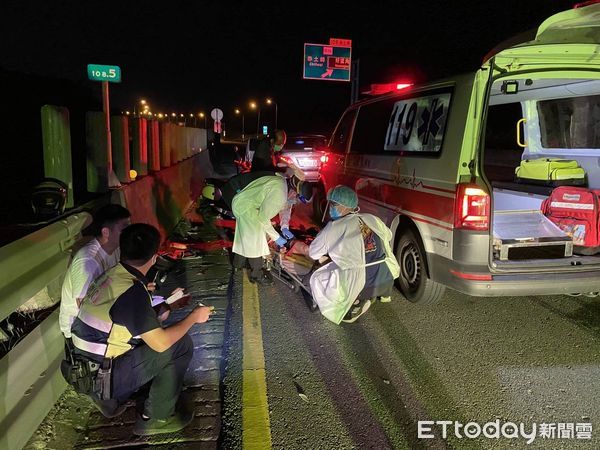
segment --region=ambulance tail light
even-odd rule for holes
[[[320,159],[321,165],[325,165],[328,161],[329,159],[329,155],[326,153],[320,157]]]
[[[490,198],[489,194],[476,185],[470,184],[458,184],[455,203],[455,213],[454,228],[459,229],[481,231],[485,231],[489,230],[490,213]]]

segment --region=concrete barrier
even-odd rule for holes
[[[156,226],[164,239],[180,220],[191,205],[201,194],[204,178],[211,176],[212,168],[208,160],[208,150],[196,155],[172,166],[146,176],[118,189],[113,192],[112,202],[121,204],[130,210],[132,217],[132,222],[143,222]]]

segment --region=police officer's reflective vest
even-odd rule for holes
[[[108,358],[114,358],[123,354],[133,348],[140,340],[139,336],[132,336],[126,327],[113,322],[110,316],[109,311],[119,297],[136,283],[142,283],[120,263],[107,271],[92,283],[82,303],[79,313],[72,326],[72,342],[77,349],[95,359]],[[148,292],[149,302],[152,298]]]

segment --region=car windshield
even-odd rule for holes
[[[327,145],[327,141],[326,137],[322,136],[288,136],[286,143],[284,147],[284,151],[310,151],[323,148]]]

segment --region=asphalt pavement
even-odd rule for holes
[[[390,304],[377,303],[354,324],[335,325],[316,313],[309,311],[301,297],[277,282],[273,287],[258,287],[272,447],[285,449],[419,448],[600,448],[600,298],[556,296],[550,297],[474,298],[450,290],[438,305],[425,307],[410,304],[396,291]],[[225,392],[223,442],[224,448],[240,448],[243,410],[240,377],[243,293],[239,289],[243,275],[236,274],[232,300],[233,310],[229,341],[230,356],[224,383]],[[449,421],[447,438],[443,439],[441,425],[420,430],[432,439],[418,438],[418,420],[425,421]],[[468,438],[464,434],[476,435],[476,426],[454,433],[456,421],[463,425],[473,421],[486,428],[491,437]],[[526,437],[511,428],[510,422],[523,427]],[[494,423],[499,429],[498,438],[494,437]],[[531,439],[533,426],[537,429],[535,439]]]
[[[346,449],[360,448],[385,449],[453,448],[466,449],[542,448],[547,449],[600,448],[600,298],[558,296],[546,297],[474,298],[449,290],[439,304],[426,307],[411,304],[396,290],[390,303],[377,303],[354,324],[335,325],[316,312],[310,312],[302,297],[276,281],[272,287],[250,285],[242,272],[231,274],[226,255],[218,251],[187,263],[176,284],[191,287],[194,301],[218,305],[215,320],[192,330],[197,352],[186,379],[196,412],[195,424],[180,435],[144,440],[132,437],[133,408],[117,420],[103,419],[85,398],[68,389],[26,448],[41,449],[130,447],[141,448],[211,448]]]

